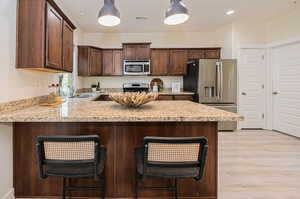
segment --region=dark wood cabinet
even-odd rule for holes
[[[119,76],[123,74],[122,62],[123,60],[123,54],[121,49],[105,49],[101,52],[103,52],[103,75],[106,76]]]
[[[150,47],[150,43],[126,43],[128,44],[123,44],[124,55],[124,59],[127,60],[150,60],[150,54],[151,50]]]
[[[220,49],[206,49],[205,52],[205,59],[220,59]]]
[[[170,50],[170,62],[168,71],[168,75],[185,75],[186,73],[188,57],[188,51],[186,50]]]
[[[168,70],[170,57],[170,53],[168,49],[153,49],[151,52],[151,75],[160,75],[165,76],[163,75],[168,75]]]
[[[175,94],[177,95],[159,95],[158,100],[182,100],[193,101],[193,95],[183,95],[177,94],[179,95]]]
[[[73,54],[73,36],[73,32],[76,28],[68,18],[56,4],[53,0],[18,0],[17,15],[17,27],[16,68],[28,69],[41,71],[54,72],[72,72],[73,64],[72,58]]]
[[[101,76],[102,74],[102,50],[99,48],[92,47],[86,46],[78,46],[78,75],[81,76]]]
[[[188,59],[204,59],[205,57],[205,50],[203,49],[191,49],[189,50],[188,51]]]
[[[73,70],[73,47],[74,49],[73,42],[73,30],[68,24],[64,22],[63,29],[63,69],[67,71],[72,72]]]
[[[102,50],[103,60],[103,75],[112,75],[114,70],[113,67],[113,50]]]
[[[62,69],[62,45],[63,25],[63,20],[62,18],[48,2],[47,7],[47,19],[46,50],[46,63],[47,67],[60,70]]]
[[[90,48],[89,49],[89,67],[90,73],[89,71],[89,76],[98,76],[102,75],[102,53],[100,49]]]

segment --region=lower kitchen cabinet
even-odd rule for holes
[[[78,75],[81,76],[101,76],[102,74],[102,50],[99,48],[92,47],[88,46],[78,46]]]
[[[171,95],[159,95],[157,100],[164,101],[181,100],[193,101],[193,95],[182,95],[178,94],[174,95],[173,94]],[[104,94],[102,95],[101,95],[95,100],[98,101],[111,101],[110,97],[106,93],[106,95]]]
[[[183,95],[177,94],[179,95],[159,95],[158,100],[184,100],[193,101],[193,95]]]

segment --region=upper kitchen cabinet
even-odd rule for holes
[[[102,65],[103,59],[102,54],[102,50],[99,48],[87,46],[78,46],[78,75],[81,76],[101,76],[102,74]]]
[[[62,49],[63,45],[62,46],[63,37],[62,39],[63,33],[63,19],[55,9],[49,4],[47,4],[47,23],[46,30],[47,28],[46,35],[46,65],[50,68],[59,70],[63,69],[63,67],[62,63],[63,59],[62,53],[63,53]]]
[[[188,59],[204,59],[205,57],[205,50],[203,49],[189,49],[188,52]]]
[[[69,72],[72,72],[73,68],[73,46],[74,48],[73,41],[73,29],[65,22],[64,21],[63,28],[63,69]]]
[[[185,75],[186,73],[187,67],[188,55],[188,51],[186,50],[180,49],[178,50],[170,50],[170,61],[168,71],[168,75]]]
[[[217,49],[207,49],[205,50],[205,54],[204,58],[207,59],[220,59],[220,55],[221,53],[220,48],[215,48]]]
[[[17,53],[16,68],[28,69],[35,70],[55,72],[72,72],[73,68],[73,32],[76,28],[63,12],[55,3],[53,0],[18,0],[17,21]]]
[[[164,75],[162,76],[168,75],[168,70],[170,57],[170,53],[169,49],[152,49],[151,52],[151,75]]]
[[[123,57],[123,51],[120,49],[104,49],[103,51],[102,49],[103,61],[103,76],[121,76],[123,73],[123,63],[122,65]]]
[[[151,55],[150,54],[151,50],[150,47],[150,43],[124,43],[123,45],[124,55],[124,59],[127,60],[150,60]]]
[[[220,48],[215,48],[203,49],[199,48],[201,49],[188,49],[188,59],[220,59]]]

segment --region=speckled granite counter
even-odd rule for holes
[[[188,101],[155,101],[145,105],[137,109],[123,107],[114,102],[106,101],[91,101],[91,99],[71,99],[57,107],[42,107],[37,105],[23,109],[0,115],[0,122],[162,122],[177,122],[184,121],[188,122],[207,121],[236,121],[241,120],[244,118],[236,114],[224,111],[207,106]]]

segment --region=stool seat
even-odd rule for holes
[[[199,174],[199,168],[193,167],[188,168],[186,167],[164,167],[158,166],[148,165],[144,167],[144,147],[140,148],[135,149],[136,160],[137,166],[137,171],[139,175],[144,176],[160,177],[165,178],[195,178],[200,175]]]
[[[74,164],[70,163],[64,165],[60,165],[48,163],[46,167],[45,168],[45,172],[46,172],[48,176],[52,176],[71,177],[91,177],[95,176],[95,167],[94,163],[79,164],[79,165],[75,163]],[[97,174],[99,176],[101,175],[104,169],[106,154],[106,149],[104,148],[100,148],[99,153],[99,162]]]

